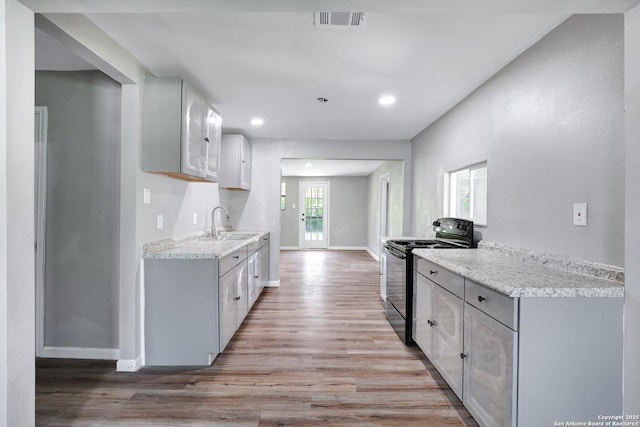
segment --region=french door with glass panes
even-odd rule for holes
[[[328,247],[328,202],[329,182],[310,182],[300,181],[300,225],[299,229],[300,249],[323,249]]]

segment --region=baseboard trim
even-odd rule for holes
[[[280,287],[280,280],[277,280],[273,281],[268,281],[265,285],[265,287]]]
[[[285,247],[280,247],[280,250],[287,251],[298,250],[301,248],[297,247],[292,247],[289,246]]]
[[[334,250],[353,251],[368,251],[368,248],[366,247],[345,246],[331,246],[327,249],[330,250]]]
[[[378,262],[379,262],[379,256],[373,252],[370,248],[367,248],[366,250],[370,255],[373,258]]]
[[[117,361],[116,368],[116,372],[135,372],[139,370],[143,365],[142,361],[142,357],[138,357],[137,359],[121,359]]]
[[[48,358],[86,359],[109,360],[117,360],[119,357],[119,349],[89,348],[67,347],[60,347],[44,346],[41,357]]]

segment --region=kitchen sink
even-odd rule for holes
[[[254,237],[258,235],[258,233],[233,233],[231,234],[223,234],[216,236],[207,236],[202,240],[223,241],[235,241],[246,240]]]

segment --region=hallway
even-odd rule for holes
[[[418,349],[405,347],[386,321],[379,293],[378,264],[364,251],[282,251],[281,256],[281,287],[266,289],[227,348],[210,367],[189,369],[149,368],[136,373],[115,373],[114,362],[42,360],[37,361],[36,408],[36,424],[45,426],[110,426],[114,425],[209,426],[343,425],[428,426],[477,426],[463,406]]]

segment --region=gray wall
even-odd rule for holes
[[[619,265],[624,265],[624,140],[623,93],[623,15],[578,15],[570,18],[515,60],[412,141],[414,168],[412,226],[414,234],[423,234],[432,220],[443,213],[443,172],[488,160],[488,224],[486,228],[478,228],[484,239],[517,247],[573,256],[593,261]],[[588,202],[588,227],[572,226],[572,207],[575,202]]]
[[[281,181],[287,183],[287,209],[281,211],[281,247],[299,247],[299,228],[300,222],[299,183],[305,181],[324,181],[329,182],[329,239],[328,244],[330,248],[346,247],[351,248],[365,248],[367,244],[368,192],[368,177],[283,177]]]
[[[390,223],[389,236],[403,236],[404,215],[405,213],[404,198],[405,194],[404,187],[404,165],[402,161],[387,161],[368,176],[368,194],[369,192],[368,209],[367,246],[372,253],[379,256],[379,220],[380,186],[380,177],[388,173],[390,176],[390,196],[389,217]]]
[[[625,305],[624,314],[625,318],[624,345],[624,414],[640,414],[640,256],[640,229],[637,223],[638,213],[640,209],[640,192],[638,188],[640,181],[640,169],[637,164],[640,157],[640,6],[637,6],[625,15],[625,118],[626,134],[625,138],[626,156],[626,190],[625,221],[626,225],[625,256]]]
[[[36,105],[48,106],[49,118],[48,134],[45,298],[45,347],[82,347],[108,349],[118,349],[118,278],[120,151],[120,85],[99,71],[69,72],[51,72],[37,71],[36,76]]]

